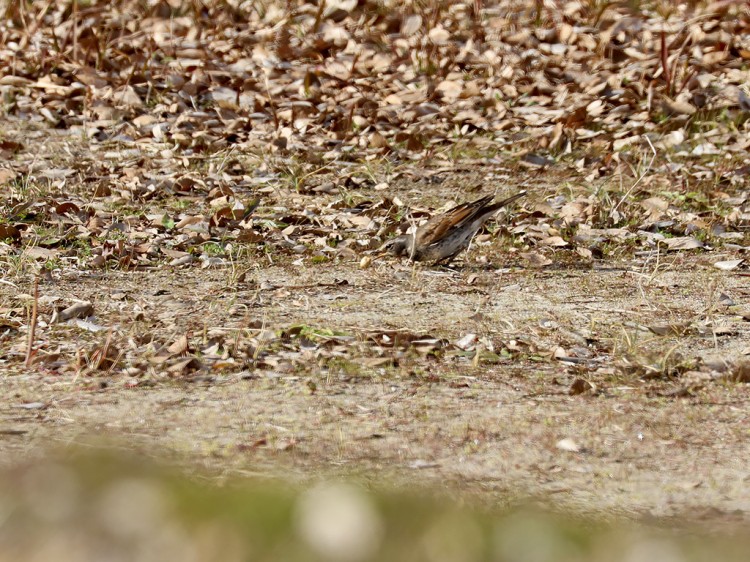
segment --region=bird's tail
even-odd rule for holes
[[[527,190],[523,190],[505,199],[493,204],[492,207],[499,209],[506,206],[527,194]]]

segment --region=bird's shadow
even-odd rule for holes
[[[445,264],[437,264],[424,267],[428,269],[458,273],[492,272],[504,269],[515,271],[539,273],[555,273],[601,271],[625,271],[629,268],[620,266],[602,267],[605,261],[595,260],[587,262],[556,262],[543,267],[534,267],[521,263],[504,263],[502,264],[491,262],[484,264],[457,263]]]

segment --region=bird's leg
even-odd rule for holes
[[[449,274],[454,277],[460,274],[460,270],[459,266],[448,264],[436,264],[432,267],[445,272]]]
[[[449,256],[447,256],[438,260],[433,263],[434,266],[438,266],[448,268],[450,269],[450,265],[455,258],[458,254],[456,253]]]
[[[467,254],[471,249],[471,248],[473,241],[477,234],[481,225],[471,236],[465,250]]]

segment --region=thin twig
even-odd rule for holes
[[[272,96],[270,92],[270,88],[268,78],[266,75],[265,80],[265,86],[266,94],[271,111],[274,123],[274,127],[275,131],[279,131],[280,125],[279,118],[276,111],[276,107]]]
[[[35,339],[35,335],[37,323],[38,304],[39,296],[39,276],[36,275],[34,283],[34,296],[30,321],[26,354],[25,363],[26,368],[30,367],[33,354],[33,343]]]
[[[666,34],[662,29],[660,39],[660,47],[661,63],[665,81],[666,83],[666,90],[668,95],[671,95],[672,83],[671,78],[671,74],[668,62],[668,55],[666,43]]]
[[[407,220],[409,221],[411,229],[413,230],[412,237],[412,241],[411,245],[409,249],[409,260],[414,262],[414,257],[416,253],[416,242],[417,244],[416,236],[418,228],[416,221],[412,215],[410,208],[407,213]]]

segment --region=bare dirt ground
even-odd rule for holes
[[[465,352],[428,358],[391,349],[382,355],[393,360],[374,367],[351,346],[327,362],[315,357],[314,344],[296,367],[269,364],[260,369],[165,378],[153,370],[135,383],[118,375],[82,376],[7,372],[2,381],[4,389],[2,456],[9,463],[54,445],[68,445],[103,436],[159,451],[224,472],[244,474],[284,474],[303,481],[325,473],[358,475],[367,480],[442,486],[500,504],[529,496],[587,512],[660,515],[748,512],[747,398],[745,385],[704,378],[690,383],[659,363],[717,361],[737,357],[750,345],[747,326],[734,308],[715,304],[717,291],[739,300],[747,294],[745,278],[705,266],[705,257],[666,257],[658,270],[642,261],[617,261],[539,271],[515,265],[499,269],[471,265],[478,252],[494,257],[491,248],[474,248],[468,261],[454,270],[414,267],[384,259],[363,271],[355,263],[301,267],[251,263],[244,287],[228,288],[226,269],[186,273],[166,268],[136,273],[96,273],[42,283],[42,294],[93,301],[99,323],[106,323],[110,309],[120,318],[136,307],[150,317],[164,311],[190,311],[176,319],[173,337],[186,330],[191,334],[230,333],[260,324],[275,331],[297,325],[316,326],[365,340],[367,334],[387,330],[424,334],[454,342],[471,333],[490,345],[526,351],[475,361]],[[688,324],[708,315],[717,332],[656,335],[643,327]],[[635,363],[653,361],[653,373],[613,369],[628,356]],[[577,349],[578,357],[551,357],[536,349]],[[571,384],[580,377],[594,387],[571,396]],[[124,301],[112,301],[112,293],[126,293]]]

